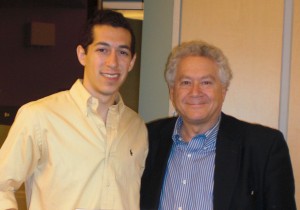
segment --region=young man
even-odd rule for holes
[[[149,153],[144,174],[142,179],[141,198],[141,209],[146,210],[213,210],[295,210],[294,190],[294,179],[287,145],[281,133],[277,130],[258,125],[247,123],[222,113],[222,106],[232,75],[227,59],[219,49],[209,44],[199,41],[193,41],[182,44],[174,49],[169,58],[165,73],[165,77],[169,87],[171,99],[179,117],[159,120],[148,124],[149,138]]]
[[[77,80],[69,91],[64,91],[24,105],[19,111],[6,140],[0,152],[0,209],[18,209],[14,193],[25,181],[28,210],[64,210],[87,209],[139,210],[140,181],[148,148],[147,141],[147,130],[141,118],[133,111],[125,106],[118,91],[135,62],[135,40],[133,32],[125,18],[119,13],[108,10],[98,12],[88,23],[81,43],[77,48],[78,59],[84,68],[83,80]]]

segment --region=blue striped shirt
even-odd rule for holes
[[[214,174],[215,162],[216,140],[220,122],[220,117],[216,124],[209,130],[203,134],[199,134],[192,138],[190,142],[184,142],[180,134],[183,122],[181,117],[178,117],[172,137],[174,142],[172,147],[166,171],[160,202],[159,210],[213,210],[213,196]]]

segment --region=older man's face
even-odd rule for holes
[[[226,89],[222,85],[218,73],[218,67],[213,61],[207,58],[199,56],[189,56],[184,58],[179,62],[175,79],[174,86],[170,88],[170,97],[179,115],[182,116],[185,126],[197,126],[197,127],[201,133],[206,131],[212,127],[216,122],[221,112],[222,106],[226,93]]]

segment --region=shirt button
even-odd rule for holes
[[[191,156],[191,154],[188,154],[188,158],[192,157]]]
[[[178,210],[182,210],[182,207],[179,207]]]
[[[184,179],[182,183],[185,185],[187,181],[185,180]]]

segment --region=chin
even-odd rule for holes
[[[99,90],[98,92],[102,95],[108,96],[113,95],[118,92],[118,89],[111,89],[107,90]]]

